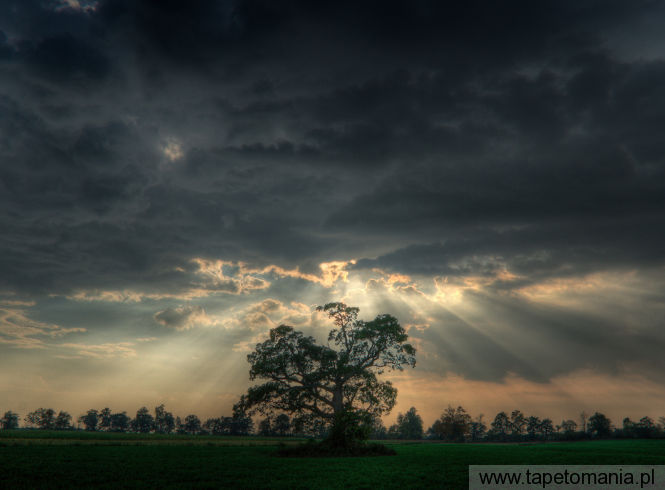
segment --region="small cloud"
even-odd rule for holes
[[[265,331],[278,325],[285,324],[297,327],[307,326],[312,324],[312,308],[301,303],[293,302],[289,305],[285,304],[278,300],[272,298],[268,298],[259,302],[249,305],[233,314],[224,322],[224,326],[228,329],[242,329],[255,332],[263,332],[258,335],[253,343],[251,343],[252,347],[265,335]],[[236,344],[238,347],[242,342]]]
[[[139,338],[134,339],[138,342],[150,342],[158,340],[158,338],[156,337],[143,337]]]
[[[184,330],[192,328],[196,326],[210,326],[217,323],[207,315],[202,306],[189,306],[181,306],[174,308],[170,307],[155,314],[154,318],[157,322],[166,327],[178,330]]]

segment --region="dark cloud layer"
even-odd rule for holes
[[[375,268],[418,276],[495,277],[507,269],[514,277],[491,282],[494,293],[548,280],[616,270],[661,270],[665,253],[665,57],[658,53],[657,29],[639,29],[648,18],[657,24],[665,9],[660,1],[433,2],[161,1],[33,2],[0,1],[0,291],[27,296],[94,290],[144,290],[156,293],[193,288],[193,257],[313,270],[322,261],[357,259],[357,272]],[[485,352],[495,352],[493,373],[529,370],[486,339],[471,342]],[[181,329],[193,310],[164,309],[157,320]],[[452,327],[451,333],[467,339],[474,329]],[[633,46],[654,45],[648,56]],[[635,44],[623,43],[627,31]]]

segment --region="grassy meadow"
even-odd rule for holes
[[[281,439],[252,437],[189,436],[34,431],[1,431],[0,436],[0,488],[218,488],[223,487],[256,488],[396,488],[430,487],[467,488],[468,464],[665,464],[665,440],[621,440],[562,443],[506,444],[450,444],[431,442],[389,442],[397,450],[397,456],[350,458],[281,458],[276,455]]]

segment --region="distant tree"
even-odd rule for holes
[[[621,432],[624,437],[637,437],[636,425],[629,417],[625,417],[622,422],[622,428]]]
[[[289,416],[285,414],[281,414],[276,417],[274,421],[273,428],[274,432],[279,436],[284,436],[289,435],[291,428],[291,422]]]
[[[154,427],[154,418],[146,407],[142,407],[137,411],[135,419],[130,423],[133,431],[143,433],[147,433],[152,431]]]
[[[408,334],[392,315],[380,315],[370,322],[357,319],[359,309],[340,303],[330,303],[317,309],[328,314],[337,327],[330,331],[327,345],[318,345],[313,337],[308,337],[286,325],[271,329],[269,339],[255,347],[255,351],[248,355],[250,366],[250,380],[263,379],[265,383],[251,387],[236,406],[251,415],[256,412],[266,415],[285,412],[292,414],[296,420],[304,418],[310,426],[317,420],[331,426],[326,443],[339,447],[351,446],[368,436],[372,418],[389,412],[394,407],[397,391],[389,381],[380,381],[378,377],[385,369],[399,369],[415,365],[415,349],[407,342]]]
[[[3,416],[0,420],[0,428],[4,430],[9,430],[18,428],[19,424],[19,415],[11,411],[6,411]]]
[[[595,412],[588,420],[588,430],[592,436],[599,438],[609,437],[610,433],[611,426],[611,422],[603,413]]]
[[[126,432],[131,426],[131,420],[129,416],[124,411],[120,413],[115,413],[111,415],[110,427],[110,431],[115,432]]]
[[[536,416],[529,416],[526,421],[526,430],[530,440],[534,440],[539,433],[542,421]]]
[[[111,419],[112,413],[110,408],[106,407],[99,412],[99,426],[101,430],[106,430],[106,431],[110,430],[111,424]]]
[[[183,426],[185,433],[190,434],[196,434],[201,432],[201,422],[199,418],[195,414],[191,414],[186,416]]]
[[[423,435],[423,422],[415,407],[411,407],[405,414],[398,414],[397,421],[398,430],[401,439],[422,439]]]
[[[483,416],[481,413],[475,420],[471,422],[470,427],[470,434],[471,440],[475,442],[481,440],[485,435],[487,430],[487,426],[483,423]]]
[[[203,428],[209,433],[215,435],[247,435],[251,433],[253,429],[253,422],[251,418],[238,415],[232,417],[208,418],[203,425]]]
[[[78,420],[81,424],[82,423],[87,431],[96,431],[99,423],[100,419],[98,411],[94,409],[90,409],[86,414],[80,416]]]
[[[203,423],[203,427],[208,434],[217,435],[223,435],[224,433],[222,419],[218,418],[209,418]]]
[[[43,408],[39,408],[33,412],[28,413],[24,419],[27,424],[32,427],[36,427],[42,429],[52,430],[55,429],[56,419],[56,415],[54,410],[50,408],[47,409]]]
[[[155,412],[154,425],[155,431],[162,434],[168,434],[174,431],[175,425],[175,421],[174,417],[171,412],[166,411],[164,404],[162,404],[155,408]]]
[[[253,422],[251,418],[237,414],[232,417],[222,417],[222,423],[224,434],[231,435],[242,436],[250,434],[253,429]]]
[[[57,416],[55,420],[54,427],[55,430],[67,430],[72,428],[71,420],[72,422],[72,416],[68,413],[64,411],[60,411]]]
[[[569,419],[567,420],[563,420],[561,423],[561,428],[564,432],[564,434],[568,434],[569,435],[575,432],[577,427],[577,423],[574,421]]]
[[[266,417],[260,421],[258,425],[258,431],[259,435],[264,436],[272,436],[273,434],[272,424],[271,421],[271,417]]]
[[[653,420],[650,417],[646,416],[641,418],[639,422],[636,425],[635,430],[638,437],[643,438],[651,438],[657,436],[657,427]]]
[[[456,409],[449,405],[441,416],[432,426],[429,430],[430,434],[439,439],[450,441],[462,442],[469,433],[471,429],[471,416],[467,414],[464,408],[459,405]]]
[[[33,427],[39,427],[39,419],[38,410],[31,412],[30,412],[24,417],[24,421],[27,426],[32,428]]]
[[[540,424],[539,431],[544,439],[549,439],[555,431],[552,420],[548,418],[546,418],[542,420]]]
[[[527,423],[524,414],[519,410],[514,410],[511,415],[509,426],[512,435],[518,437],[522,436]]]
[[[510,427],[510,420],[505,412],[502,411],[495,416],[494,420],[491,424],[491,433],[492,437],[501,440],[505,441],[508,432]]]

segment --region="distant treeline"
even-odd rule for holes
[[[616,427],[604,414],[597,412],[589,416],[583,411],[577,421],[568,418],[555,425],[551,419],[525,415],[519,410],[498,413],[488,425],[483,421],[483,414],[473,419],[462,406],[455,408],[449,406],[429,429],[424,430],[423,422],[415,407],[398,415],[396,423],[387,428],[380,419],[374,419],[370,432],[370,439],[426,439],[453,442],[511,442],[557,440],[575,440],[605,438],[665,438],[665,417],[659,417],[659,424],[646,415],[637,422],[625,417],[620,427]],[[255,425],[250,417],[239,415],[210,418],[202,422],[194,413],[182,418],[167,411],[163,404],[154,409],[154,415],[145,407],[140,407],[133,419],[124,412],[112,412],[109,408],[89,410],[78,417],[76,428],[72,422],[72,416],[64,411],[57,412],[50,408],[40,408],[24,416],[24,427],[49,430],[74,430],[170,434],[205,435],[239,435],[325,437],[328,429],[324,424],[301,425],[290,418],[287,414],[265,417]],[[19,429],[19,415],[8,410],[0,420],[0,429]]]
[[[72,416],[63,410],[58,413],[50,408],[40,408],[26,415],[24,419],[24,427],[48,430],[69,430],[82,429],[89,431],[150,433],[170,434],[175,433],[183,434],[248,435],[253,432],[253,422],[251,418],[243,416],[211,418],[202,423],[198,416],[191,414],[182,419],[167,411],[163,404],[155,408],[154,415],[145,407],[141,407],[132,419],[125,411],[113,413],[110,408],[88,410],[85,414],[78,417],[76,428],[72,422]],[[0,421],[0,429],[15,429],[19,427],[19,415],[8,410]]]
[[[626,417],[620,427],[615,427],[607,416],[599,412],[589,415],[583,411],[579,416],[579,423],[572,419],[562,420],[560,424],[555,425],[549,417],[542,419],[536,416],[527,416],[519,410],[515,410],[510,413],[499,412],[487,426],[481,415],[473,419],[461,405],[456,408],[449,406],[428,430],[424,431],[422,420],[413,406],[407,413],[398,415],[397,423],[386,429],[380,420],[375,421],[371,437],[377,439],[426,439],[453,442],[512,442],[558,440],[574,440],[608,438],[665,438],[665,417],[660,417],[658,425],[647,415],[636,422]]]

